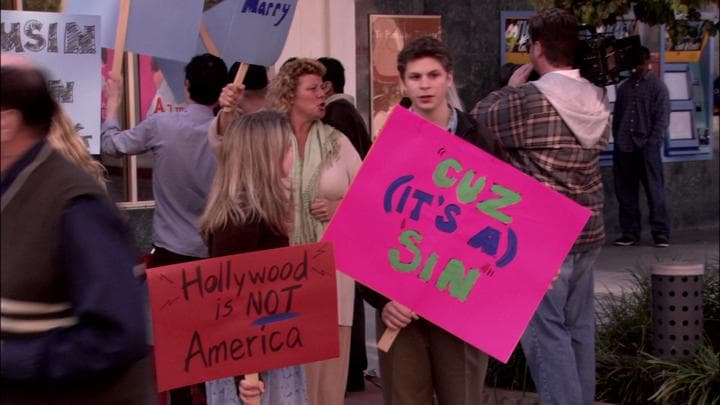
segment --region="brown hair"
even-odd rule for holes
[[[448,73],[452,72],[453,68],[452,58],[446,45],[437,39],[429,36],[425,36],[412,41],[403,48],[398,55],[397,60],[397,68],[402,79],[404,76],[408,63],[421,58],[428,57],[435,59],[439,62]]]
[[[532,42],[541,42],[547,61],[554,66],[558,66],[573,65],[574,60],[578,43],[578,22],[576,17],[568,11],[555,8],[543,11],[531,17],[529,21],[529,34]]]
[[[294,101],[300,77],[304,75],[312,74],[320,76],[321,78],[325,75],[326,69],[321,63],[313,59],[307,58],[299,58],[285,63],[271,82],[268,97],[268,103],[271,109],[284,113],[288,113],[291,109]]]

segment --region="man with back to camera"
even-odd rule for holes
[[[153,217],[153,251],[148,267],[157,267],[195,260],[207,257],[207,249],[200,235],[198,226],[215,173],[216,163],[208,142],[207,131],[214,116],[212,107],[217,101],[221,90],[227,82],[227,68],[222,59],[209,54],[194,56],[185,68],[188,105],[183,111],[155,113],[133,128],[121,132],[117,119],[119,107],[122,97],[122,83],[119,77],[109,78],[106,83],[107,101],[107,119],[103,125],[101,140],[102,153],[117,157],[140,154],[152,150],[154,159],[152,185],[156,205]],[[190,388],[181,388],[170,391],[171,405],[188,405],[192,403]]]
[[[154,377],[146,339],[145,310],[140,286],[133,276],[134,261],[127,229],[114,206],[96,181],[52,148],[47,139],[53,116],[59,108],[48,90],[46,79],[40,70],[27,60],[15,55],[3,54],[0,62],[2,81],[0,101],[1,178],[0,187],[2,197],[1,236],[2,312],[0,349],[2,392],[2,404],[154,404]]]
[[[256,112],[265,108],[268,85],[267,71],[264,66],[249,64],[241,86],[234,85],[234,79],[241,65],[241,62],[235,62],[230,69],[228,77],[229,82],[222,90],[218,100],[217,115],[210,125],[207,136],[214,154],[218,152],[222,139],[222,135],[232,121],[242,115]]]
[[[663,164],[661,158],[661,151],[669,123],[670,105],[668,90],[664,83],[650,70],[650,52],[646,47],[642,47],[638,66],[634,69],[632,75],[619,86],[615,103],[612,126],[614,139],[613,162],[613,171],[616,196],[619,204],[619,219],[622,235],[613,243],[617,246],[627,246],[636,245],[640,239],[642,218],[638,196],[640,182],[645,190],[649,209],[649,217],[652,237],[655,246],[660,248],[669,247],[670,223],[666,203],[664,187]]]
[[[608,102],[603,90],[581,77],[578,70],[572,68],[578,41],[578,22],[570,12],[552,8],[533,16],[529,21],[531,63],[516,70],[506,87],[489,95],[478,103],[471,113],[485,130],[498,136],[512,165],[591,210],[592,215],[561,267],[558,277],[543,298],[521,339],[522,346],[542,404],[593,404],[595,391],[595,353],[592,267],[604,241],[602,178],[599,165],[599,154],[606,148],[610,132]],[[527,80],[533,69],[541,76],[530,84]]]
[[[322,57],[317,60],[325,66],[326,72],[323,78],[323,89],[326,95],[326,112],[322,121],[327,124],[332,126],[339,130],[348,137],[362,159],[364,159],[370,148],[370,136],[364,121],[355,106],[355,101],[353,97],[344,93],[345,79],[344,68],[340,61],[336,59],[328,57]]]

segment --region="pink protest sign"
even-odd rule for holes
[[[324,235],[324,240],[334,241],[337,267],[358,281],[409,307],[422,316],[503,362],[507,361],[537,306],[590,215],[589,210],[456,136],[402,108],[395,108]]]

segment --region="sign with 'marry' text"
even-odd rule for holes
[[[208,259],[149,269],[148,274],[152,312],[158,389],[162,391],[204,381],[262,371],[336,357],[339,353],[335,269],[332,245],[326,242]]]
[[[402,108],[395,108],[337,211],[324,236],[324,240],[334,242],[338,268],[358,281],[407,306],[420,315],[501,361],[507,361],[537,306],[590,215],[590,211],[462,139]]]
[[[101,70],[101,60],[99,38],[100,18],[96,16],[35,12],[3,11],[1,25],[1,49],[3,53],[16,53],[32,60],[45,70],[48,76],[48,86],[58,103],[67,113],[73,121],[81,139],[92,154],[100,154]]]

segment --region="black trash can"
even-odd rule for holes
[[[679,263],[655,264],[652,269],[652,295],[651,299],[652,329],[652,355],[668,360],[681,360],[691,358],[695,355],[702,343],[703,335],[703,316],[702,305],[704,264]]]

